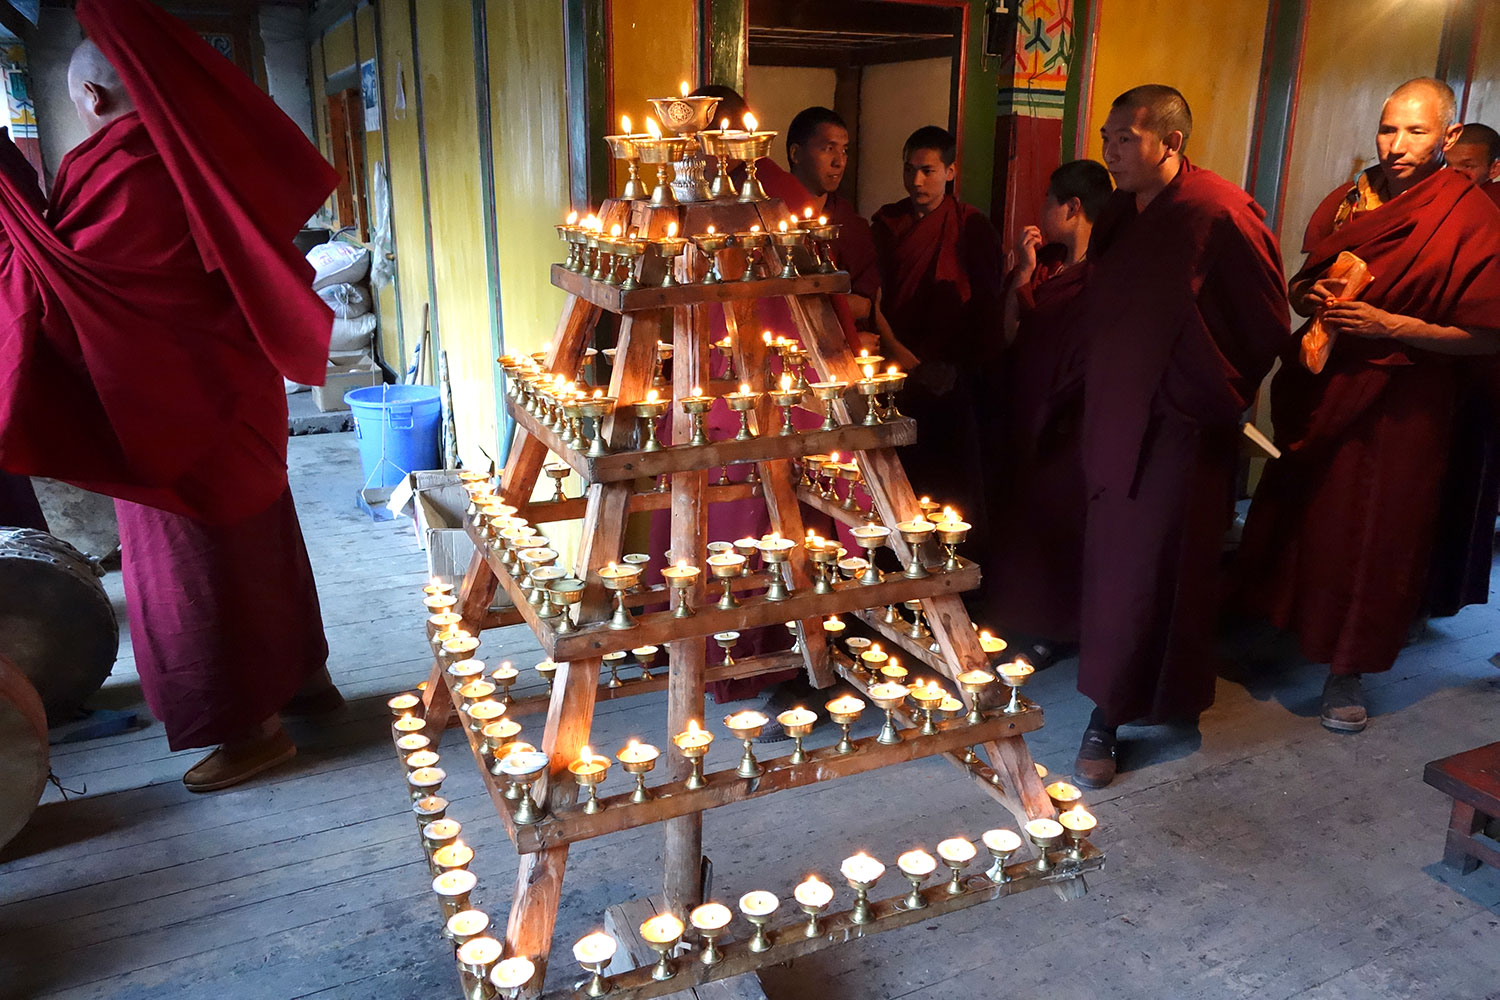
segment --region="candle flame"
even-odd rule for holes
[[[714,225],[710,224],[707,228],[707,235],[711,236],[715,234],[716,230]]]
[[[753,132],[758,129],[758,119],[751,113],[747,111],[743,117],[743,122],[747,130]]]
[[[827,217],[821,214],[818,218],[818,222],[819,226],[827,224]]]
[[[597,399],[603,396],[603,388],[595,388],[593,395],[593,398]]]
[[[656,402],[659,398],[658,390],[654,389],[649,390],[646,396],[646,402]]]
[[[951,522],[958,522],[960,518],[957,511],[952,507],[946,505],[943,509],[944,520]]]
[[[590,763],[594,756],[590,746],[586,744],[581,748],[580,755],[580,759],[585,763]]]
[[[787,223],[784,221],[779,224],[779,229],[781,233],[786,233],[788,229]]]
[[[788,225],[795,227],[798,221],[795,213],[791,213],[793,214],[789,214],[788,221]],[[810,208],[808,211],[810,212]]]
[[[781,539],[781,535],[779,531],[774,531],[770,534],[773,541],[778,541]]]
[[[729,119],[726,117],[721,120],[721,125],[720,132],[727,132],[729,124]]]
[[[578,217],[578,212],[576,210],[570,211],[566,219],[566,224],[571,225],[576,224]]]
[[[836,451],[830,454],[830,462],[835,463],[839,462],[840,454]]]
[[[748,382],[741,382],[739,389],[740,394],[750,394],[750,387]]]
[[[685,80],[680,82],[680,96],[686,98],[690,92],[690,87],[687,81]]]
[[[621,125],[622,133],[628,135],[632,133],[632,123],[630,117],[627,115],[621,115]]]
[[[765,330],[763,333],[763,342],[767,345],[773,344],[773,335],[771,331]]]
[[[640,746],[639,741],[633,738],[628,741],[626,749],[629,751],[636,751]]]
[[[761,227],[758,223],[752,226],[750,232],[753,233],[758,233],[761,231]]]
[[[659,139],[663,136],[661,130],[654,118],[647,118],[647,129],[652,139]]]
[[[677,222],[673,221],[668,224],[667,234],[669,238],[676,238],[678,231],[678,226]]]
[[[700,386],[694,386],[692,390],[692,396],[697,397],[702,395],[702,390]]]
[[[869,354],[868,349],[862,348],[859,355],[861,359],[867,358]]]
[[[863,369],[864,375],[867,380],[873,378],[874,373],[874,369],[873,365],[866,365]]]
[[[804,219],[811,219],[812,215],[812,209],[810,205],[804,209]]]
[[[784,373],[781,377],[780,387],[783,392],[787,392],[791,390],[792,379],[791,375]]]
[[[690,720],[688,724],[688,732],[691,734],[698,734],[702,732],[700,727],[696,720]]]
[[[685,570],[688,564],[686,559],[679,559],[676,567],[680,570]]]

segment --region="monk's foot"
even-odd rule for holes
[[[268,732],[264,726],[252,736],[245,739],[228,742],[218,747],[198,762],[183,777],[183,783],[192,792],[209,792],[233,786],[290,760],[296,755],[296,748],[289,735],[278,724]]]
[[[1104,788],[1114,781],[1118,768],[1118,738],[1115,729],[1096,726],[1091,724],[1085,731],[1073,771],[1074,780],[1077,784],[1094,789]]]
[[[1367,725],[1368,717],[1359,674],[1343,675],[1330,674],[1325,684],[1321,700],[1321,724],[1331,731],[1352,733],[1362,731]]]
[[[294,717],[314,717],[332,714],[345,707],[345,700],[333,682],[325,665],[309,677],[280,711],[281,716]]]

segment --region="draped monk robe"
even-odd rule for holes
[[[1495,545],[1495,522],[1500,510],[1500,357],[1469,357],[1459,365],[1459,396],[1452,425],[1449,464],[1443,480],[1424,608],[1432,616],[1450,616],[1466,605],[1487,603]],[[1492,182],[1479,186],[1500,207],[1500,185]],[[1493,225],[1500,227],[1500,210],[1492,216]]]
[[[928,215],[919,219],[910,198],[883,206],[871,219],[883,288],[882,309],[895,337],[921,361],[896,400],[901,411],[918,422],[918,441],[899,450],[901,461],[917,493],[954,507],[973,525],[969,544],[975,552],[987,550],[988,528],[981,462],[993,460],[980,438],[976,401],[980,377],[998,358],[1003,347],[1003,267],[998,235],[986,215],[949,195]]]
[[[1084,350],[1083,466],[1088,502],[1084,535],[1079,690],[1100,706],[1108,724],[1192,718],[1212,703],[1216,676],[1212,653],[1219,557],[1232,512],[1240,417],[1278,353],[1291,341],[1279,250],[1260,209],[1240,187],[1185,161],[1175,178],[1140,213],[1132,193],[1116,191],[1095,224],[1088,253],[1092,265],[1075,319]]]
[[[332,187],[336,176],[296,128],[252,82],[184,25],[142,0],[79,0],[78,19],[118,72],[137,109],[110,122],[64,157],[45,217],[9,174],[0,175],[0,229],[8,243],[0,270],[0,468],[53,477],[117,498],[131,634],[143,691],[175,750],[236,739],[278,710],[327,657],[316,592],[286,478],[286,410],[280,375],[304,382],[321,382],[332,316],[310,289],[311,272],[290,241]]]
[[[1086,503],[1078,436],[1082,409],[1082,356],[1076,326],[1068,321],[1086,280],[1088,261],[1063,268],[1057,247],[1046,247],[1031,279],[1018,289],[1019,319],[1016,335],[985,384],[990,387],[980,405],[980,430],[999,447],[998,460],[986,461],[992,532],[991,550],[986,555],[985,620],[1002,629],[1037,638],[1072,640],[1077,639],[1081,578],[1082,542]],[[1017,280],[1014,272],[1006,280],[1007,290]]]
[[[1460,376],[1486,359],[1429,352],[1391,340],[1343,336],[1336,341],[1325,371],[1315,376],[1296,363],[1284,363],[1271,387],[1272,415],[1282,458],[1269,464],[1253,501],[1241,549],[1243,600],[1278,626],[1296,633],[1308,659],[1330,663],[1333,674],[1375,673],[1391,668],[1422,600]],[[1294,281],[1323,274],[1340,252],[1348,250],[1367,262],[1374,279],[1361,298],[1381,309],[1437,325],[1492,329],[1500,326],[1500,231],[1494,206],[1467,179],[1450,170],[1442,170],[1382,205],[1368,170],[1354,190],[1344,186],[1329,195],[1311,217],[1303,243],[1308,259]]]
[[[45,531],[49,529],[29,477],[0,471],[0,528],[17,527]],[[39,213],[44,210],[45,200],[38,183],[35,169],[9,138],[8,128],[0,128],[0,173],[4,174],[10,187],[23,197],[29,199],[33,208]],[[10,266],[7,259],[12,251],[6,234],[0,230],[0,274]]]

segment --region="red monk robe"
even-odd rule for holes
[[[1466,605],[1488,603],[1495,544],[1495,522],[1500,509],[1500,359],[1472,357],[1460,365],[1459,397],[1452,423],[1449,464],[1443,480],[1424,608],[1433,617],[1451,616]],[[1479,186],[1500,208],[1500,184],[1490,182]],[[1500,213],[1493,220],[1500,227]]]
[[[1018,290],[1019,320],[1016,335],[988,385],[994,387],[988,404],[998,419],[981,430],[1002,448],[999,458],[986,461],[990,497],[992,544],[986,562],[985,619],[1004,632],[1018,632],[1038,639],[1077,640],[1086,499],[1078,437],[1082,408],[1082,355],[1076,327],[1068,317],[1083,289],[1088,266],[1086,261],[1064,268],[1056,245],[1043,248],[1031,279]],[[1016,279],[1014,271],[1006,280],[1007,290]]]
[[[1391,669],[1423,596],[1459,374],[1477,359],[1426,352],[1389,339],[1338,338],[1324,372],[1314,376],[1292,358],[1282,366],[1271,387],[1272,415],[1283,458],[1269,464],[1251,507],[1240,556],[1245,601],[1280,627],[1295,632],[1308,659],[1330,663],[1332,674],[1358,674]],[[1441,170],[1385,203],[1336,225],[1335,216],[1351,190],[1346,184],[1329,195],[1312,215],[1303,245],[1308,258],[1294,282],[1324,272],[1344,249],[1366,260],[1375,279],[1360,298],[1381,309],[1439,325],[1493,329],[1500,314],[1500,232],[1495,208],[1467,179],[1450,170]]]
[[[1084,346],[1083,467],[1089,498],[1084,541],[1079,689],[1098,705],[1107,725],[1194,717],[1213,702],[1215,680],[1212,644],[1219,554],[1232,511],[1239,419],[1278,353],[1291,341],[1279,249],[1263,222],[1264,212],[1237,186],[1185,160],[1173,180],[1139,213],[1132,193],[1116,191],[1095,224],[1087,256],[1093,263],[1076,318]]]
[[[29,477],[0,471],[0,527],[17,527],[45,531],[49,529]],[[32,207],[39,213],[44,209],[45,199],[40,189],[35,169],[10,139],[8,129],[0,126],[0,171],[5,174],[16,191],[31,198]],[[0,229],[0,258],[8,258],[12,251],[4,231]],[[9,264],[0,262],[0,270],[7,269]]]
[[[286,417],[280,374],[306,382],[321,378],[331,317],[310,290],[310,270],[290,242],[297,229],[332,187],[334,175],[297,129],[246,77],[183,25],[142,0],[79,0],[79,21],[118,72],[137,109],[107,122],[64,159],[45,219],[14,184],[0,179],[0,228],[12,244],[1,274],[5,376],[0,393],[0,462],[6,469],[62,478],[117,497],[132,634],[143,691],[174,749],[237,740],[279,710],[327,658],[315,588],[285,477]]]
[[[932,211],[919,220],[910,197],[882,207],[871,220],[883,287],[882,310],[895,337],[921,361],[897,399],[900,411],[918,421],[918,443],[900,449],[901,461],[916,491],[957,509],[973,526],[970,543],[980,552],[988,542],[981,462],[994,459],[982,445],[975,409],[976,390],[981,373],[997,360],[1003,347],[1003,267],[998,235],[985,214],[949,195]]]

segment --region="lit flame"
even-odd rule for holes
[[[743,118],[743,122],[747,130],[753,132],[758,129],[758,121],[754,115],[747,111]]]
[[[680,96],[684,98],[689,97],[690,88],[688,82],[684,80],[680,82]]]
[[[830,459],[830,463],[835,463],[839,462],[840,457],[840,453],[836,452],[831,452]]]
[[[667,234],[669,238],[676,238],[678,231],[678,226],[677,222],[673,221],[668,224]]]
[[[694,386],[691,395],[697,397],[702,395],[702,390],[700,386]]]
[[[960,520],[955,509],[946,505],[943,509],[943,516],[945,521],[952,522],[956,522]]]
[[[659,139],[663,136],[661,130],[654,118],[647,118],[647,129],[652,139]]]
[[[746,395],[750,393],[750,387],[748,382],[742,382],[739,388],[739,392]]]
[[[570,211],[566,219],[566,224],[571,225],[577,224],[578,216],[577,210],[573,211]]]
[[[788,229],[787,223],[784,221],[779,224],[779,229],[781,233],[786,233]]]
[[[603,396],[603,388],[595,388],[593,395],[593,398],[597,399]]]
[[[751,227],[750,233],[757,233],[761,231],[761,228],[759,224],[756,224]]]
[[[889,375],[894,375],[899,374],[899,369],[895,364],[888,366],[887,373]]]
[[[585,745],[581,749],[580,754],[580,758],[585,764],[592,762],[594,755],[589,745]]]
[[[617,223],[611,226],[610,233],[611,237],[617,237],[621,235],[622,229],[621,224]]]
[[[702,731],[696,720],[690,720],[688,724],[688,732],[695,735],[701,733]]]
[[[781,377],[781,391],[786,392],[790,391],[791,387],[792,379],[790,374],[783,374]]]
[[[827,217],[821,214],[818,218],[818,222],[819,226],[827,224]]]
[[[874,367],[871,365],[866,365],[863,369],[864,375],[867,380],[873,379],[874,371]]]
[[[709,225],[707,228],[707,234],[711,236],[715,234],[716,231],[714,225]]]
[[[659,397],[658,390],[654,389],[649,390],[646,396],[646,402],[651,403],[658,401]]]
[[[676,567],[680,570],[685,570],[688,566],[686,559],[679,559]]]
[[[789,214],[788,220],[788,224],[794,227],[798,224],[798,220],[795,214]],[[810,214],[810,209],[808,209],[808,210]]]
[[[626,751],[633,752],[638,750],[640,746],[639,741],[631,737],[627,744]]]
[[[763,333],[763,341],[767,346],[771,345],[773,341],[773,335],[771,331],[765,330]]]
[[[632,133],[632,123],[630,117],[627,115],[621,115],[621,125],[622,133],[628,135]]]
[[[722,132],[728,132],[729,123],[729,119],[726,117],[721,120],[721,126],[720,130]]]
[[[804,208],[804,219],[811,219],[813,209],[809,206]]]

